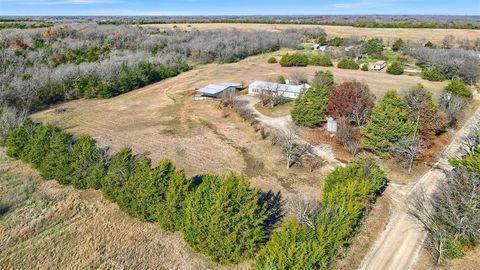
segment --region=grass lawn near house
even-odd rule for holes
[[[258,111],[263,114],[270,117],[277,117],[286,116],[290,114],[290,112],[294,105],[295,101],[293,99],[284,104],[278,105],[273,108],[272,107],[268,105],[264,107],[259,103],[258,102],[255,106]]]

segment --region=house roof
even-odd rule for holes
[[[311,88],[311,86],[307,84],[297,85],[281,84],[269,82],[261,81],[255,81],[249,85],[251,86],[249,87],[264,89],[268,89],[274,91],[289,92],[296,93],[300,93],[302,90]]]
[[[218,94],[227,89],[231,87],[239,88],[243,85],[234,83],[227,83],[229,82],[226,83],[210,84],[204,87],[197,90],[197,92],[199,92],[205,94]]]

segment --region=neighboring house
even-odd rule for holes
[[[384,67],[385,69],[386,63],[385,61],[380,61],[376,62],[374,65],[373,63],[372,70],[377,71],[379,71],[383,69]]]
[[[324,46],[320,46],[318,50],[323,51],[321,52],[326,52],[329,48],[329,46],[325,45]]]
[[[363,55],[357,55],[359,56],[355,56],[353,59],[356,61],[358,61],[362,59],[363,57]]]
[[[295,99],[299,97],[300,93],[307,90],[311,88],[311,86],[307,84],[299,85],[280,84],[276,83],[261,81],[255,81],[249,85],[249,94],[256,95],[262,94],[283,96],[289,98]]]
[[[324,52],[328,50],[329,46],[327,45],[325,45],[315,44],[313,47],[314,50],[320,50],[318,51]]]
[[[200,94],[201,92],[202,96],[208,97],[217,98],[221,95],[220,94],[226,91],[234,91],[242,88],[242,84],[230,83],[220,83],[216,84],[210,84],[204,87],[197,90]]]
[[[349,51],[355,49],[355,46],[346,46],[345,48],[344,46],[344,51],[348,52]]]

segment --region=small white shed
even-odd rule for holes
[[[384,67],[385,69],[386,63],[385,61],[377,61],[377,62],[373,64],[372,69],[373,70],[375,71],[379,71],[383,69]]]
[[[336,120],[333,120],[335,119],[331,117],[327,117],[327,131],[329,132],[336,133],[337,131],[337,124]]]

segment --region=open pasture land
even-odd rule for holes
[[[315,28],[319,27],[324,29],[329,36],[336,36],[343,37],[356,36],[370,38],[381,38],[387,42],[391,42],[399,38],[406,40],[427,42],[425,41],[432,41],[433,43],[440,44],[446,35],[453,35],[457,40],[467,39],[474,40],[480,36],[480,30],[466,29],[423,29],[401,28],[360,28],[349,26],[312,25],[296,24],[270,24],[226,23],[201,23],[199,24],[160,24],[146,25],[170,30],[175,28],[182,29],[197,29],[201,30],[216,29],[235,28],[241,30],[261,30],[278,31],[290,28]]]
[[[114,152],[125,146],[131,146],[136,153],[148,152],[153,160],[168,158],[191,176],[214,172],[224,172],[229,171],[244,172],[252,178],[252,184],[264,190],[282,191],[285,196],[301,193],[306,196],[319,196],[322,176],[330,167],[326,166],[319,172],[308,173],[306,168],[286,169],[284,157],[278,147],[273,147],[268,139],[264,140],[245,122],[232,111],[220,107],[216,101],[194,101],[192,97],[194,90],[210,83],[229,81],[247,84],[254,80],[268,80],[283,74],[287,78],[295,72],[304,72],[311,78],[318,67],[292,68],[283,68],[279,65],[266,64],[266,60],[270,54],[248,58],[237,63],[221,65],[215,64],[204,65],[175,77],[123,95],[106,100],[78,100],[65,103],[57,106],[67,110],[63,113],[56,112],[55,108],[37,113],[32,117],[36,120],[51,123],[64,128],[76,135],[87,134],[93,136],[101,145],[110,146]],[[421,82],[430,90],[438,93],[444,84],[425,81],[418,77],[402,76],[393,76],[383,73],[342,70],[330,68],[335,73],[337,81],[346,81],[354,79],[367,83],[377,96],[381,96],[389,89],[396,88],[401,92]]]
[[[11,161],[0,148],[0,202],[3,208],[0,217],[0,269],[202,269],[248,269],[245,265],[217,267],[206,258],[194,252],[185,242],[180,233],[173,234],[162,231],[157,225],[142,223],[122,212],[115,204],[106,202],[99,191],[87,190],[79,191],[72,188],[61,186],[53,181],[43,182],[34,170],[18,161]]]

